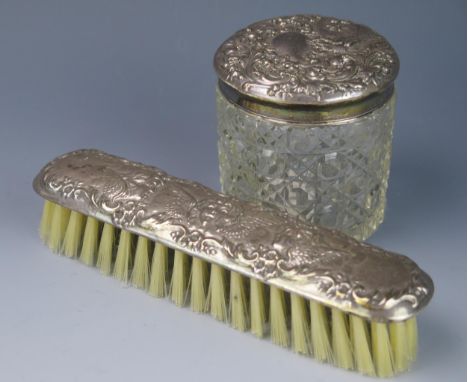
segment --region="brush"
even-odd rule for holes
[[[52,251],[100,269],[102,273],[146,291],[153,297],[167,297],[178,306],[189,306],[194,312],[207,313],[241,331],[249,331],[257,337],[269,337],[274,343],[315,359],[371,376],[388,377],[409,369],[417,355],[417,330],[416,315],[431,299],[434,287],[431,278],[409,258],[355,240],[341,232],[306,223],[268,205],[244,201],[218,193],[198,183],[176,178],[156,168],[133,162],[95,150],[79,150],[60,156],[46,165],[33,181],[34,189],[45,201],[40,227],[40,237]]]

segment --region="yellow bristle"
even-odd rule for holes
[[[114,247],[114,243],[115,229],[113,225],[105,223],[103,228],[100,242],[98,252],[97,263],[97,267],[99,267],[102,273],[106,275],[110,275],[112,268],[112,263]]]
[[[260,337],[264,337],[266,319],[265,300],[265,295],[264,286],[262,282],[258,280],[251,278],[250,281],[250,301],[251,323],[251,331],[255,336]]]
[[[187,289],[188,279],[188,264],[188,255],[180,251],[176,250],[174,254],[174,265],[172,275],[170,288],[170,292],[171,300],[178,306],[183,306],[185,303]]]
[[[408,341],[408,345],[409,361],[412,362],[416,360],[418,349],[418,333],[417,322],[416,317],[412,317],[406,321],[406,329]]]
[[[375,370],[371,352],[367,322],[363,319],[357,316],[351,315],[350,318],[350,322],[351,340],[353,345],[353,349],[356,369],[361,373],[370,376],[375,376]]]
[[[289,335],[287,326],[286,305],[284,291],[274,286],[270,286],[270,324],[271,338],[274,343],[279,345],[285,347],[289,346]]]
[[[230,309],[231,325],[232,327],[241,331],[246,331],[248,324],[248,314],[247,301],[244,284],[244,279],[242,275],[236,272],[232,271],[230,281]]]
[[[117,252],[116,259],[114,267],[113,275],[115,278],[124,282],[128,282],[129,278],[130,270],[132,267],[132,235],[130,232],[122,230],[120,234],[119,242]]]
[[[226,277],[224,269],[218,265],[212,263],[211,267],[210,280],[209,286],[207,303],[209,304],[210,310],[211,315],[218,320],[223,321],[227,320],[226,288]]]
[[[291,294],[291,337],[292,347],[295,352],[302,354],[310,354],[310,331],[309,326],[305,299],[302,297],[295,294]]]
[[[394,366],[396,372],[401,372],[407,370],[409,366],[409,353],[408,340],[405,322],[392,322],[389,324],[390,336],[390,340],[393,352]]]
[[[54,203],[51,202],[47,200],[46,199],[43,208],[42,216],[41,218],[39,231],[41,240],[45,243],[47,243],[47,242],[51,227],[52,219],[54,208]]]
[[[145,237],[139,235],[135,254],[135,259],[131,277],[132,285],[138,288],[146,290],[149,285],[149,240]]]
[[[214,318],[223,321],[230,321],[232,327],[242,331],[250,329],[255,336],[262,338],[269,327],[272,342],[283,347],[291,346],[294,352],[313,356],[320,361],[333,363],[343,369],[354,369],[368,376],[389,377],[408,369],[417,356],[418,334],[416,316],[401,322],[389,322],[367,321],[363,318],[307,300],[297,294],[290,294],[275,286],[267,286],[257,279],[249,279],[249,285],[245,285],[247,281],[240,273],[226,270],[220,266],[175,250],[171,280],[168,288],[168,270],[169,266],[168,247],[156,242],[150,267],[150,241],[146,237],[138,236],[135,253],[131,252],[134,235],[127,231],[120,231],[110,224],[104,224],[100,240],[100,223],[96,218],[73,211],[49,201],[45,201],[40,224],[40,235],[53,252],[60,252],[71,258],[79,256],[80,261],[88,265],[97,265],[105,275],[112,272],[116,231],[119,238],[113,273],[114,277],[125,282],[130,280],[133,286],[147,290],[152,296],[163,297],[169,294],[172,301],[179,306],[185,305],[189,287],[191,310],[201,313],[209,310]],[[310,314],[306,311],[309,302]],[[290,333],[288,326],[290,317]]]
[[[351,343],[349,338],[348,329],[348,325],[346,321],[346,315],[341,311],[332,307],[331,311],[332,321],[332,347],[334,355],[335,364],[340,367],[346,369],[353,369],[353,360],[351,347]]]
[[[99,228],[99,224],[98,220],[90,216],[88,216],[86,220],[86,224],[84,233],[83,240],[80,257],[80,261],[87,265],[92,266],[94,265],[97,253],[98,244]]]
[[[330,339],[330,333],[326,311],[324,306],[314,301],[310,301],[311,331],[311,339],[313,352],[313,356],[318,360],[324,362],[333,362],[333,354]]]
[[[387,325],[386,323],[371,321],[371,330],[372,342],[373,356],[376,372],[379,377],[389,377],[394,375],[393,365],[392,352]]]
[[[156,242],[154,249],[151,269],[149,290],[148,291],[149,294],[155,297],[165,297],[167,293],[167,282],[168,260],[168,248],[160,243]]]
[[[71,211],[67,227],[62,245],[61,252],[67,257],[73,258],[77,256],[82,239],[84,223],[84,215],[76,211]]]
[[[70,210],[59,205],[55,204],[53,207],[52,217],[50,225],[50,229],[47,238],[47,243],[52,252],[57,253],[61,250],[62,243],[64,238],[69,219],[70,214]]]
[[[191,296],[190,301],[191,309],[196,312],[201,313],[205,312],[206,304],[207,289],[208,279],[208,265],[205,261],[198,258],[194,257],[192,261],[191,276],[190,285],[191,283]]]

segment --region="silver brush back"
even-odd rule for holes
[[[33,184],[36,192],[44,198],[67,208],[71,209],[202,259],[284,290],[364,318],[383,321],[401,321],[412,317],[430,301],[434,290],[432,279],[409,258],[356,240],[340,232],[303,222],[269,205],[243,201],[217,192],[198,183],[174,177],[157,168],[130,161],[96,150],[78,150],[61,156],[47,164],[36,177]]]

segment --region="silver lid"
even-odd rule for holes
[[[262,101],[291,105],[314,105],[318,106],[335,105],[342,102],[358,101],[391,87],[398,73],[399,61],[395,51],[386,39],[369,28],[349,21],[315,15],[297,15],[269,19],[255,23],[237,32],[223,43],[215,53],[214,66],[220,80],[240,93]]]

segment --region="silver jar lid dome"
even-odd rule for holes
[[[294,15],[296,16],[278,17],[254,23],[232,35],[215,51],[214,66],[221,82],[243,95],[261,101],[277,104],[288,105],[331,106],[365,99],[377,93],[387,92],[392,87],[399,70],[399,60],[395,51],[386,39],[369,28],[349,21],[315,15]]]

